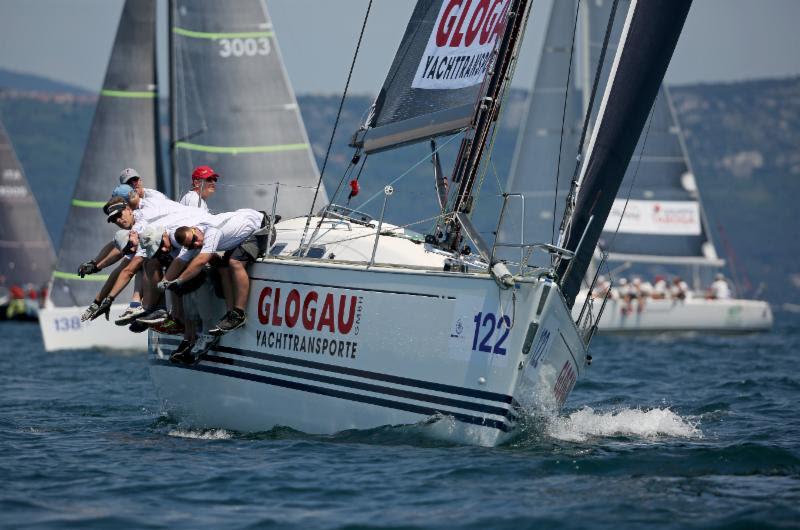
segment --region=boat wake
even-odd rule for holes
[[[638,408],[628,408],[607,412],[596,411],[592,408],[587,406],[568,415],[549,418],[544,425],[544,434],[551,438],[562,441],[583,442],[591,438],[632,437],[650,441],[666,438],[676,438],[699,439],[704,437],[696,421],[686,417],[682,417],[667,407],[645,410]]]
[[[233,437],[232,433],[223,429],[172,429],[167,434],[168,436],[188,439],[211,440],[227,440]]]

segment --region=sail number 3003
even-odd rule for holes
[[[474,316],[475,328],[472,344],[472,350],[502,355],[506,355],[506,349],[504,343],[510,331],[511,321],[508,315],[497,316],[493,313],[488,312],[486,313],[480,312]]]
[[[268,55],[271,50],[269,39],[265,37],[258,38],[224,38],[217,40],[220,47],[219,54],[222,58],[264,55]]]

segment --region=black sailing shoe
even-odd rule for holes
[[[173,363],[181,363],[188,364],[194,361],[194,357],[191,353],[192,348],[193,344],[191,341],[184,339],[178,346],[174,352],[170,356],[169,360]]]
[[[246,316],[243,310],[237,309],[233,309],[227,313],[217,324],[217,325],[209,330],[208,333],[214,336],[221,336],[244,325],[246,321]]]

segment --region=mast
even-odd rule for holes
[[[174,35],[173,33],[175,0],[169,0],[167,4],[168,18],[167,24],[168,42],[168,67],[169,87],[169,121],[170,125],[169,134],[169,147],[171,186],[172,197],[175,201],[180,200],[180,191],[177,172],[177,165],[175,149],[175,145],[177,133],[177,119],[175,109],[173,102],[176,98],[175,61]]]
[[[557,274],[560,279],[562,291],[569,307],[573,304],[626,170],[667,68],[691,4],[691,0],[632,0],[596,123],[579,180],[582,184],[561,245],[576,253],[572,261],[561,261],[557,267]]]

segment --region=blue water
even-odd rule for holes
[[[92,350],[45,354],[36,325],[0,323],[0,527],[13,528],[748,528],[800,528],[800,371],[797,366],[800,343],[800,315],[779,314],[774,333],[750,336],[631,339],[598,337],[591,348],[595,361],[576,388],[560,416],[535,422],[517,442],[495,449],[447,445],[429,438],[421,427],[387,428],[317,437],[285,429],[256,434],[186,428],[162,413],[151,383],[144,355],[114,355]]]

